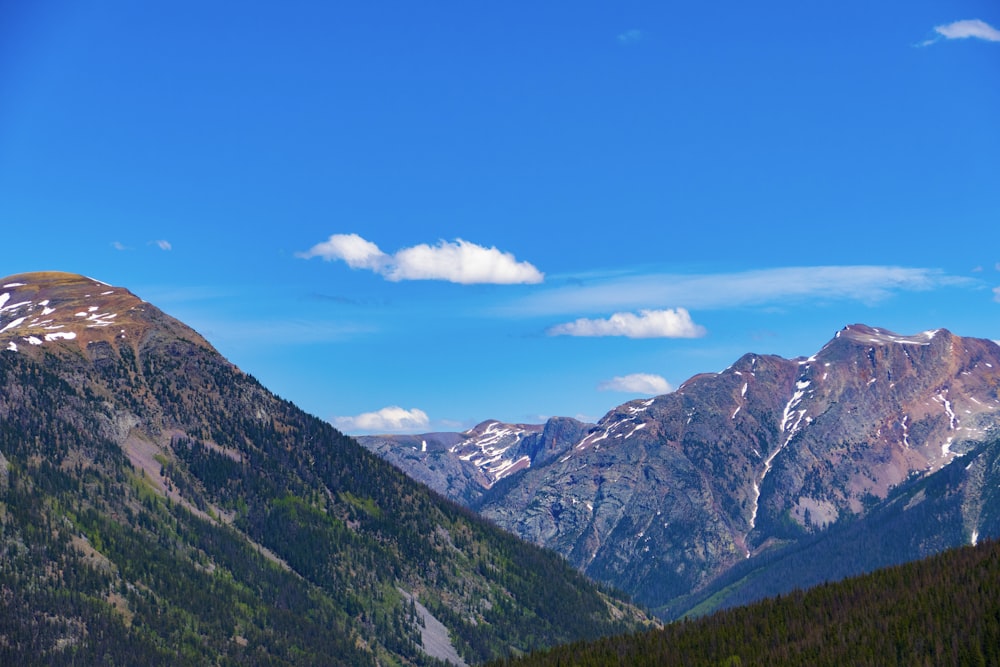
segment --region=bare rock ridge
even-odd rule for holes
[[[746,354],[722,372],[695,375],[673,393],[621,404],[546,461],[528,459],[512,445],[501,454],[507,474],[501,485],[470,474],[480,484],[479,492],[452,495],[516,534],[557,551],[587,574],[620,587],[656,609],[711,586],[744,560],[768,556],[850,520],[860,520],[905,485],[935,474],[994,439],[1000,418],[1000,347],[990,340],[958,337],[943,328],[908,336],[856,323],[846,327],[813,356],[789,360],[771,355]],[[1000,533],[1000,525],[983,525],[982,479],[962,485],[962,510],[952,519],[960,528],[949,540],[969,542],[983,535]],[[450,462],[409,449],[406,468],[446,494],[450,488],[434,476],[445,470],[454,480],[482,460],[497,468],[500,464],[484,455]],[[513,429],[495,424],[466,434],[448,453],[474,447],[483,433]],[[384,437],[377,449],[364,437],[361,442],[397,463],[405,453]],[[913,549],[930,551],[936,538],[929,536]],[[971,479],[977,467],[962,459]],[[1000,470],[982,472],[997,483]]]

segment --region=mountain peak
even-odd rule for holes
[[[199,336],[171,318],[166,318],[155,308],[124,288],[116,287],[95,279],[72,273],[47,271],[17,274],[0,279],[0,349],[16,351],[70,340],[85,349],[91,343],[102,341],[118,346],[124,341],[135,347],[155,326],[184,327],[185,337],[193,338],[208,346]]]

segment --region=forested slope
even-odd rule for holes
[[[92,305],[94,281],[66,274],[17,276],[0,335],[0,664],[342,664],[346,665],[441,664],[426,643],[413,597],[446,626],[452,646],[469,663],[583,638],[639,628],[646,618],[610,591],[599,589],[553,554],[522,542],[418,484],[327,424],[268,392],[255,379],[235,368],[193,331],[128,293],[102,286],[106,301]],[[115,308],[114,328],[90,329],[74,313],[100,313]],[[52,341],[28,329],[37,319],[47,327],[68,323]]]
[[[511,667],[542,667],[571,664],[577,667],[703,665],[851,665],[894,666],[958,664],[965,665],[1000,665],[1000,542],[990,542],[948,551],[928,559],[878,571],[871,574],[720,612],[694,621],[679,621],[659,630],[563,646],[520,659],[494,663]]]

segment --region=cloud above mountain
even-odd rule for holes
[[[423,411],[416,408],[407,410],[397,406],[390,406],[374,412],[365,413],[355,416],[339,416],[332,419],[333,424],[339,429],[345,432],[400,432],[424,429],[429,425],[429,416]]]
[[[659,310],[642,310],[637,314],[626,312],[616,313],[605,319],[596,319],[580,318],[572,322],[557,325],[549,329],[547,333],[551,336],[564,335],[590,337],[621,336],[632,338],[696,338],[704,336],[706,331],[703,327],[694,323],[688,311],[683,308]]]
[[[319,257],[327,261],[343,260],[350,268],[370,270],[393,282],[408,280],[438,280],[461,284],[534,284],[543,282],[545,275],[530,263],[517,260],[513,254],[491,247],[487,248],[461,239],[450,242],[442,240],[435,245],[421,244],[399,250],[393,254],[386,253],[373,243],[354,233],[331,235],[328,240],[315,245],[307,251],[296,254],[299,258],[309,259]]]
[[[618,376],[598,384],[597,389],[601,391],[609,391],[649,395],[659,395],[671,392],[673,388],[665,378],[655,374],[639,373],[622,376]]]

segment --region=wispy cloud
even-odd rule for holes
[[[1000,286],[993,288],[994,300],[994,301],[999,302],[1000,302]]]
[[[429,419],[427,414],[421,410],[415,408],[407,410],[397,406],[390,406],[374,412],[364,413],[357,416],[344,416],[334,417],[332,421],[335,426],[345,432],[396,432],[415,431],[425,429],[429,426]]]
[[[631,29],[617,35],[618,42],[625,45],[633,44],[642,41],[644,34],[640,29]]]
[[[517,260],[513,254],[501,251],[494,247],[485,247],[459,239],[454,242],[441,241],[435,246],[424,244],[402,249],[391,255],[384,252],[375,244],[355,234],[336,234],[296,256],[306,259],[319,257],[327,261],[342,260],[354,269],[367,269],[379,274],[391,281],[416,280],[440,280],[462,284],[535,284],[544,281],[544,274],[530,263]]]
[[[155,246],[164,251],[168,251],[172,250],[172,244],[166,240],[154,240],[146,242],[146,246]],[[116,251],[132,251],[134,248],[119,241],[115,241],[110,244]]]
[[[809,300],[857,300],[867,303],[876,303],[899,292],[936,289],[946,286],[965,286],[977,284],[972,278],[950,276],[937,269],[884,266],[822,266],[818,267],[789,267],[720,274],[653,274],[591,278],[583,285],[568,285],[538,292],[524,297],[501,309],[505,313],[525,315],[595,314],[662,307],[668,305],[702,310]]]
[[[637,373],[623,376],[617,376],[611,379],[600,383],[597,388],[602,391],[610,391],[648,395],[658,395],[670,393],[673,389],[666,379],[656,374]]]
[[[230,320],[202,318],[197,314],[192,314],[186,321],[202,335],[216,343],[228,345],[258,345],[281,346],[303,345],[347,341],[371,334],[377,330],[372,326],[341,322],[322,322],[299,320]]]
[[[688,311],[683,308],[660,310],[643,310],[636,314],[628,312],[616,313],[606,319],[593,319],[581,318],[569,323],[560,324],[550,328],[547,333],[552,336],[561,335],[592,337],[621,336],[631,338],[697,338],[705,335],[705,328],[693,322]]]
[[[1000,42],[1000,30],[979,19],[957,21],[947,24],[936,26],[934,30],[936,34],[933,38],[921,42],[918,46],[927,46],[935,43],[943,39],[949,40],[973,38],[993,42]]]

